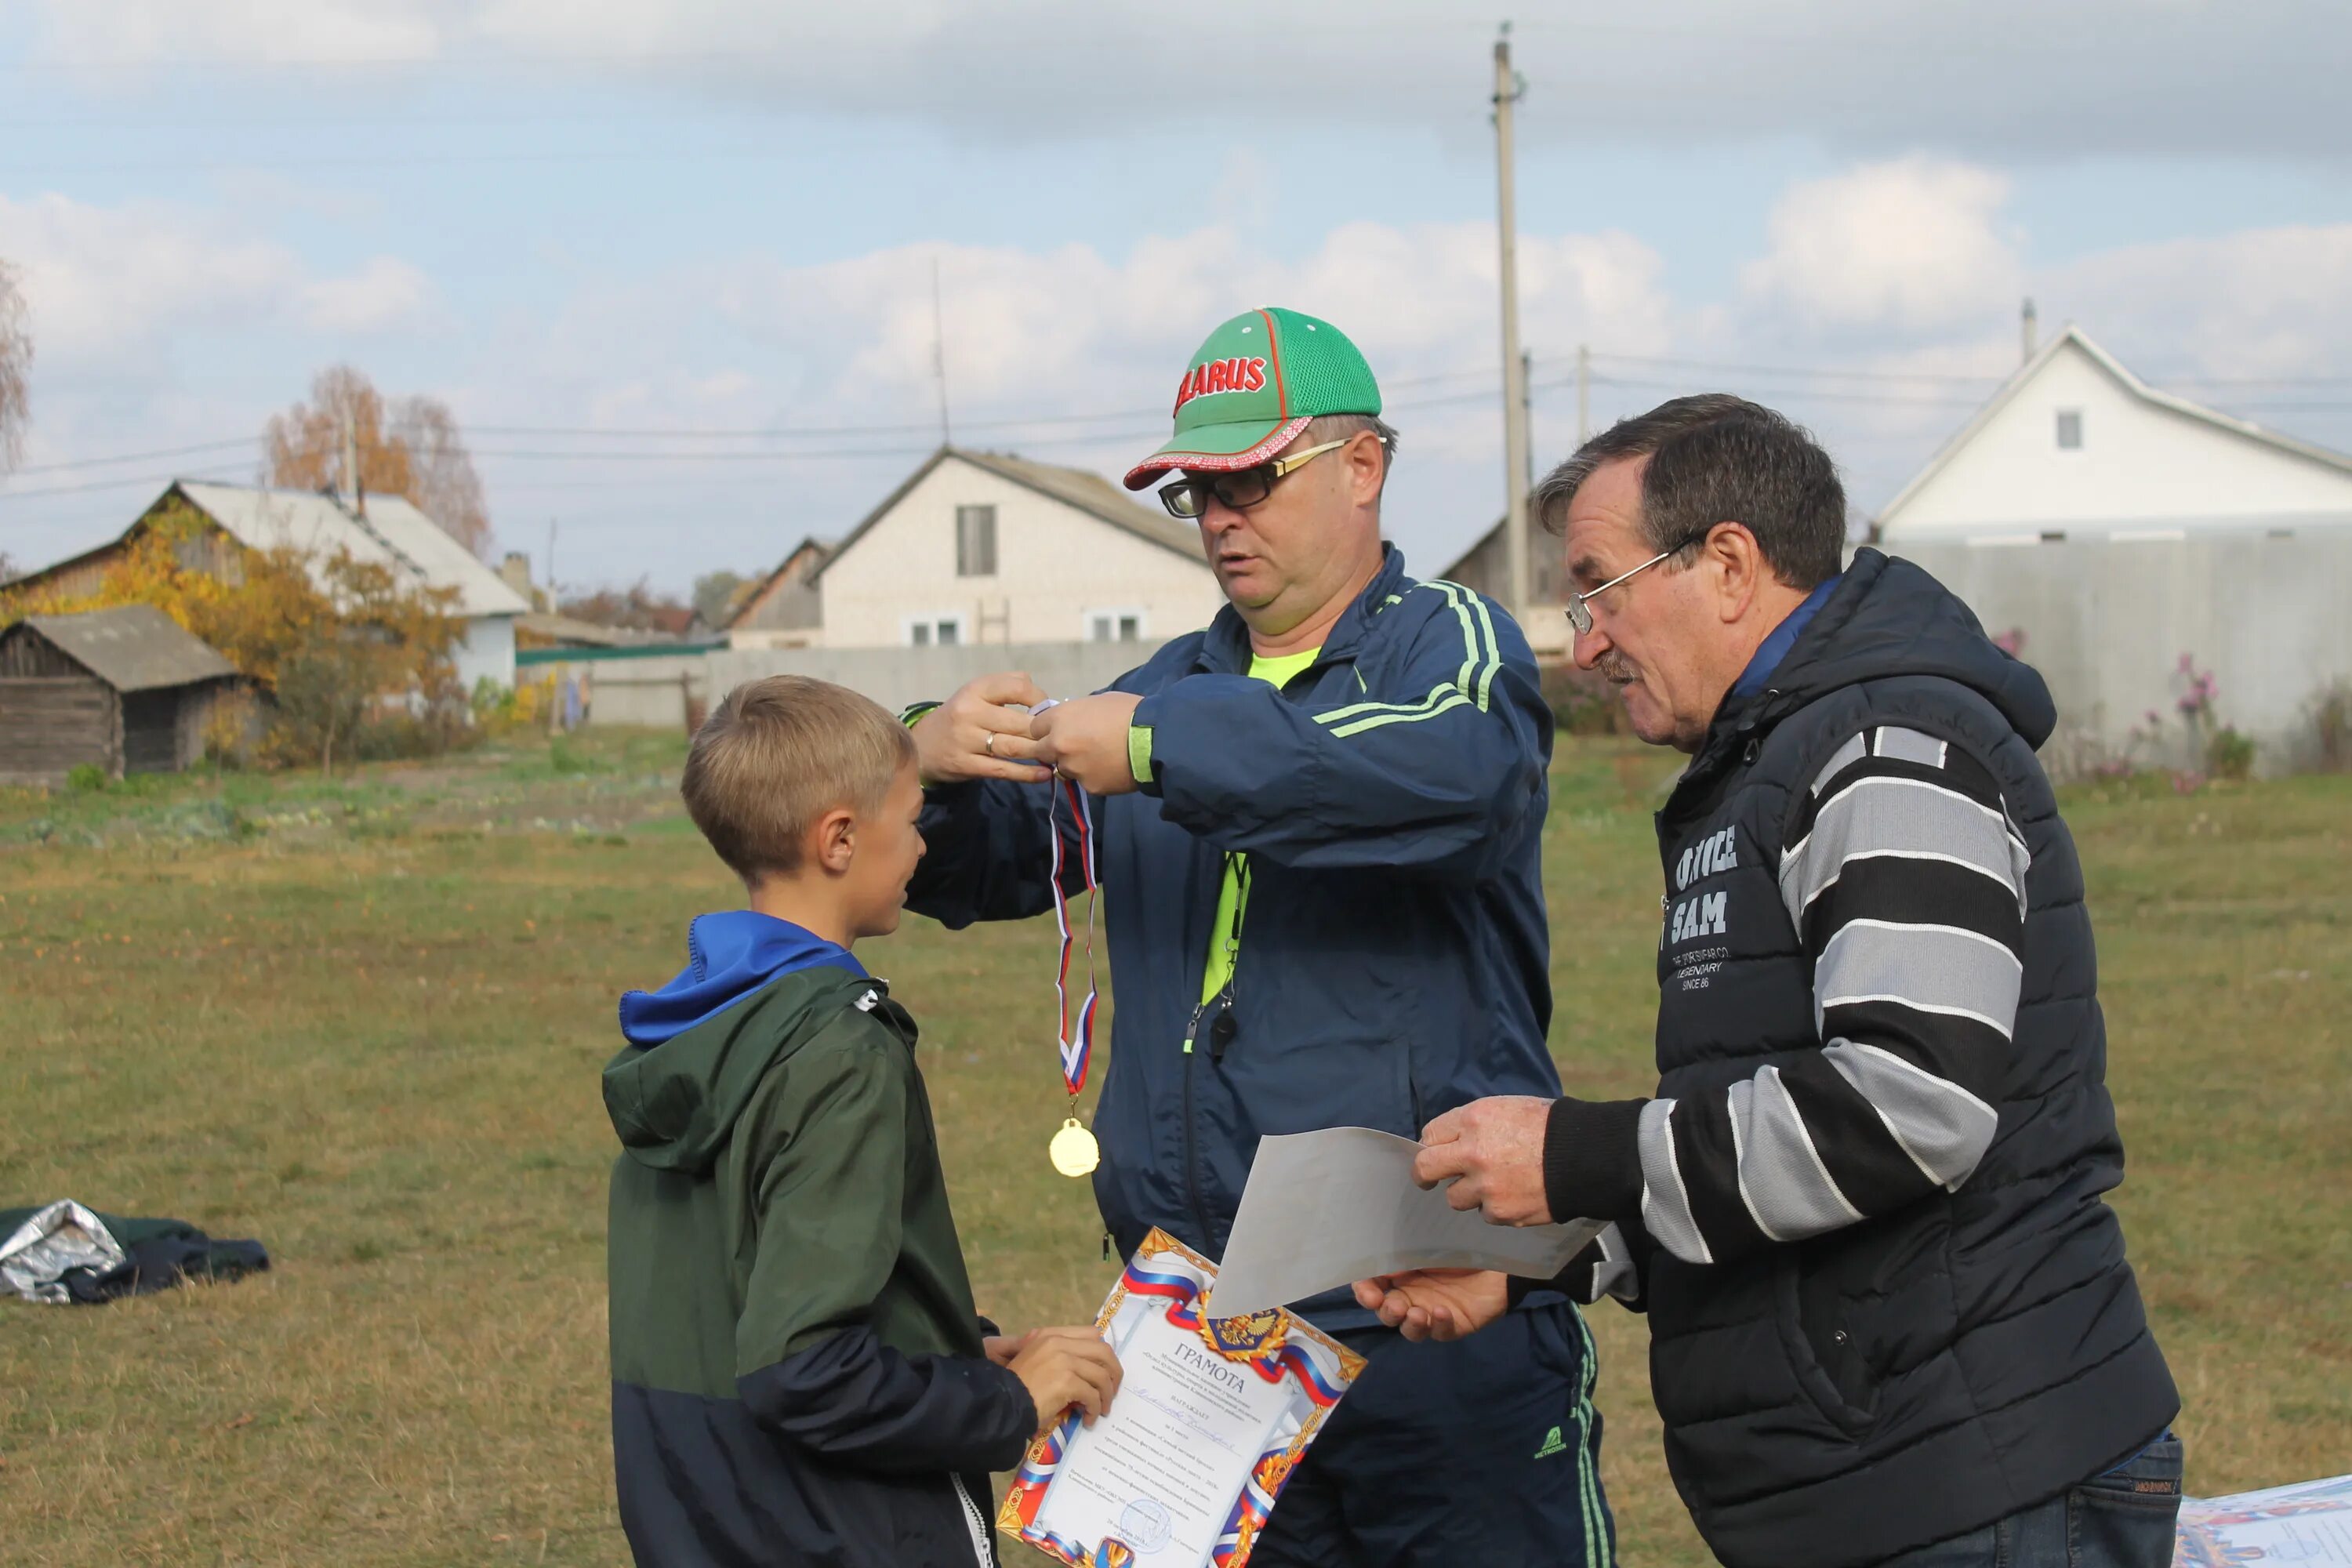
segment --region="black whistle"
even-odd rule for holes
[[[1218,1015],[1210,1026],[1209,1040],[1213,1062],[1221,1062],[1224,1051],[1238,1032],[1238,1025],[1229,1007]]]

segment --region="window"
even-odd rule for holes
[[[905,624],[907,644],[911,647],[956,646],[961,643],[962,616],[929,616],[908,619]]]
[[[1140,610],[1127,608],[1088,611],[1085,617],[1086,636],[1089,641],[1133,643],[1141,640],[1144,617]]]
[[[2059,450],[2081,450],[2083,444],[2081,410],[2063,409],[2056,412],[2055,422],[2055,439]]]
[[[992,505],[959,505],[956,510],[957,574],[961,577],[993,576],[997,571],[996,535],[996,508]]]

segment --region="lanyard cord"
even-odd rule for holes
[[[1047,820],[1051,850],[1051,884],[1060,943],[1055,987],[1057,999],[1057,1047],[1065,1086],[1074,1105],[1087,1078],[1098,995],[1093,930],[1100,897],[1091,811],[1087,794],[1073,781],[1056,777],[1053,782]],[[1087,963],[1087,987],[1073,1026],[1068,991],[1073,950],[1076,942],[1063,884],[1064,851],[1058,808],[1067,800],[1084,888],[1088,897],[1085,947]]]
[[[1251,888],[1252,873],[1249,858],[1245,853],[1229,850],[1223,853],[1223,871],[1233,878],[1235,890],[1231,920],[1227,931],[1222,938],[1225,961],[1225,973],[1217,996],[1230,1004],[1233,996],[1239,946],[1239,940]]]

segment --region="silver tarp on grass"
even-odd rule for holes
[[[125,1264],[126,1253],[96,1215],[79,1204],[68,1199],[47,1205],[0,1243],[0,1289],[42,1304],[69,1304],[71,1298],[62,1278],[72,1269],[87,1268],[101,1274]]]

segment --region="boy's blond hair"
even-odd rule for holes
[[[800,676],[777,675],[732,689],[695,733],[680,787],[689,816],[720,858],[748,884],[798,869],[809,828],[828,812],[845,806],[863,816],[877,812],[902,766],[913,762],[916,748],[906,727],[874,701],[844,687]]]

